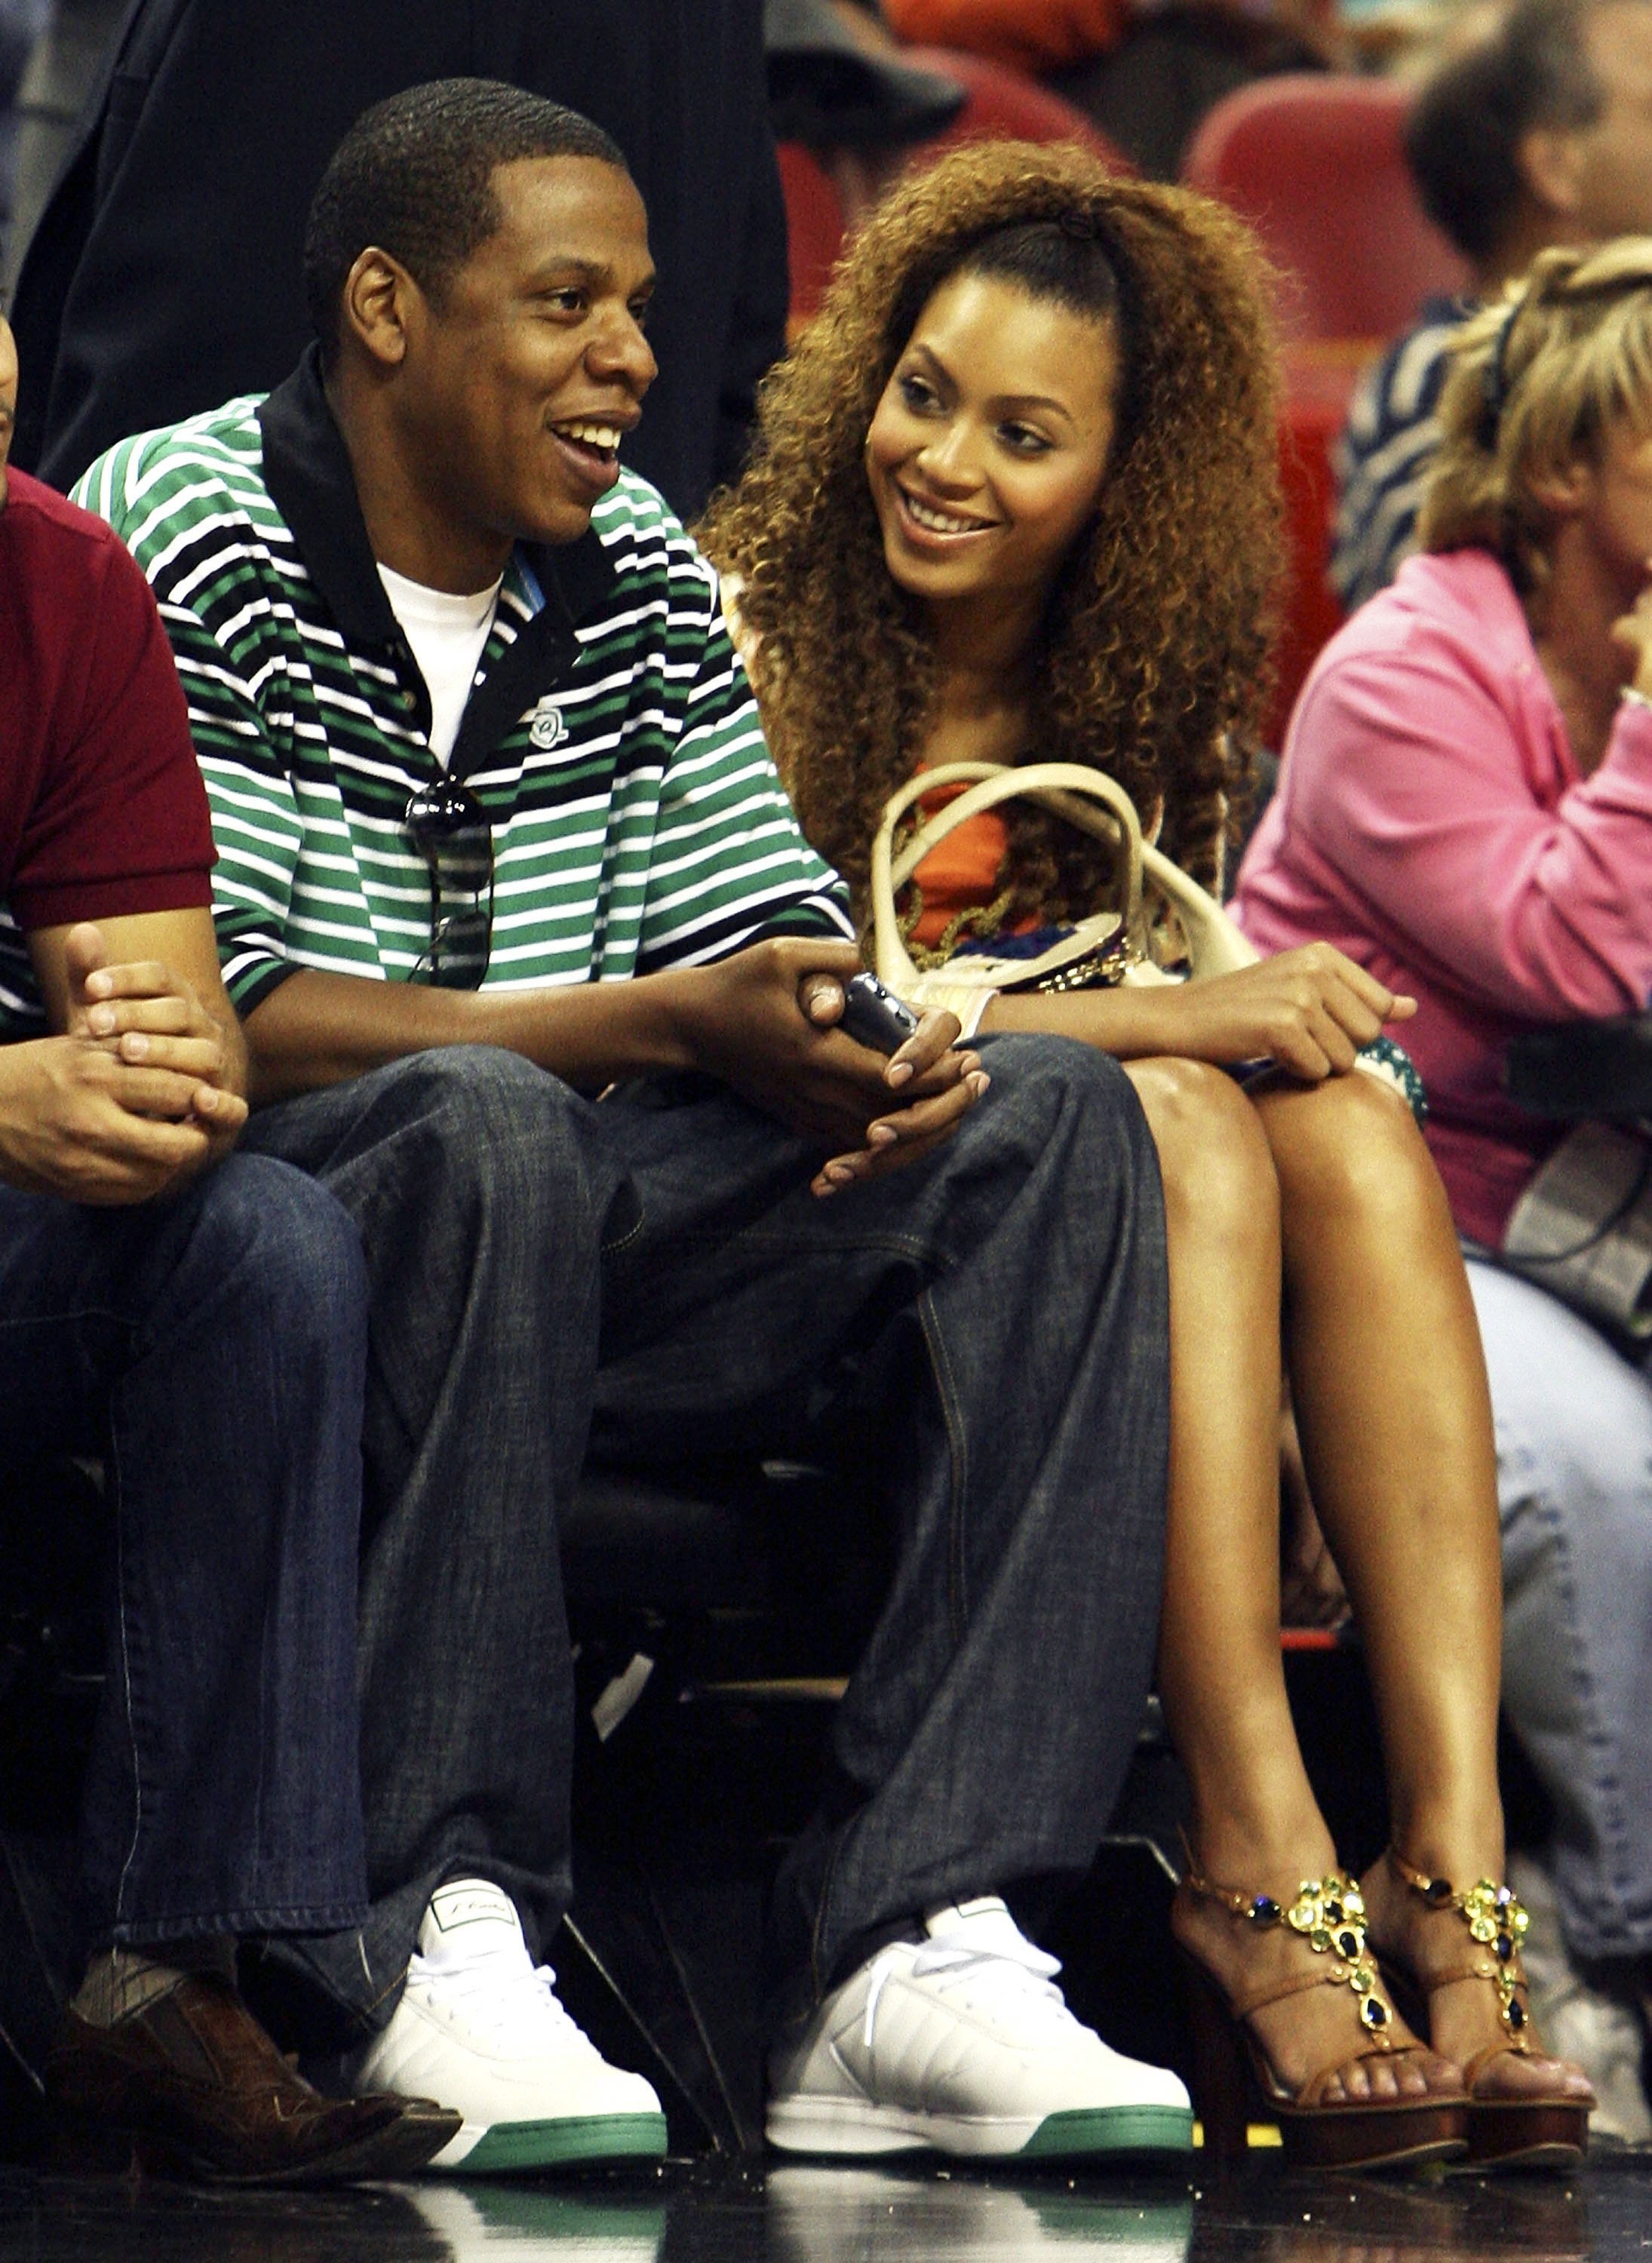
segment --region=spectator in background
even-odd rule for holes
[[[1652,2133],[1641,2079],[1641,2013],[1652,1966],[1652,1405],[1643,1343],[1633,1356],[1550,1291],[1499,1264],[1511,1220],[1562,1135],[1503,1095],[1500,1073],[1509,1041],[1532,1026],[1644,1009],[1652,980],[1652,239],[1626,239],[1590,252],[1549,249],[1507,303],[1473,317],[1452,358],[1419,527],[1424,547],[1322,653],[1294,710],[1277,792],[1242,867],[1236,906],[1248,933],[1266,951],[1326,939],[1419,1002],[1406,1038],[1431,1095],[1430,1140],[1462,1233],[1491,1385],[1503,1533],[1505,1710],[1553,1805],[1553,1836],[1518,1882],[1532,1907],[1532,1999],[1553,2041],[1587,2065],[1601,2098],[1597,2125],[1645,2144]],[[1587,1250],[1598,1217],[1572,1186],[1560,1247]],[[1540,1938],[1556,1903],[1564,1937]]]
[[[916,146],[942,133],[965,106],[966,91],[956,79],[902,62],[899,47],[874,14],[842,0],[764,0],[764,39],[772,122],[779,140],[806,145],[823,165],[837,192],[846,231],[851,234],[877,203]]]
[[[635,446],[635,464],[686,517],[742,462],[757,380],[783,348],[787,295],[785,218],[767,112],[759,0],[136,0],[75,153],[40,221],[19,278],[12,319],[33,388],[18,427],[17,460],[63,488],[113,442],[279,382],[309,336],[299,280],[306,213],[327,160],[347,127],[371,103],[413,83],[474,71],[565,101],[605,127],[624,151],[648,204],[664,282],[651,320],[663,372]]]
[[[1184,151],[1206,112],[1223,96],[1267,71],[1321,67],[1338,53],[1333,11],[1318,9],[1312,0],[883,0],[883,15],[902,40],[955,47],[1045,79],[1054,90],[1088,113],[1105,135],[1146,175],[1169,180],[1177,177]]]
[[[17,134],[16,105],[18,90],[40,19],[43,0],[0,0],[0,242],[4,240],[11,210]]]
[[[0,215],[0,300],[9,299],[15,286],[22,258],[56,178],[72,147],[80,114],[103,73],[105,59],[127,9],[127,0],[8,0],[33,17],[40,25],[17,87],[11,191],[9,210]]]
[[[357,1238],[339,1205],[286,1165],[231,1153],[245,1117],[245,1051],[219,973],[208,903],[212,838],[182,696],[151,594],[109,528],[6,467],[18,364],[0,318],[0,1470],[53,1449],[104,1458],[114,1533],[106,1677],[83,1791],[80,1841],[83,1923],[92,1956],[47,2059],[47,2096],[70,2123],[158,2148],[191,2173],[238,2180],[395,2174],[418,2167],[453,2133],[454,2118],[386,2099],[323,2099],[285,2063],[235,1991],[237,1937],[350,1925],[366,1908],[356,1726],[354,1611],[366,1302]]]
[[[1407,130],[1407,153],[1426,210],[1471,264],[1469,300],[1433,300],[1360,384],[1337,456],[1338,503],[1329,576],[1345,610],[1351,611],[1389,582],[1415,543],[1417,510],[1438,435],[1435,417],[1454,329],[1475,302],[1494,298],[1546,245],[1585,243],[1652,228],[1652,7],[1644,0],[1517,0],[1512,8],[1475,11],[1419,95]]]

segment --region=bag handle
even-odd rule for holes
[[[1009,799],[1029,798],[1114,848],[1121,865],[1122,922],[1127,931],[1140,931],[1143,853],[1139,818],[1129,795],[1111,778],[1085,766],[1057,762],[1013,766],[977,762],[959,762],[918,771],[888,799],[873,845],[870,879],[877,973],[899,994],[919,978],[899,929],[895,897],[933,849],[959,827]],[[893,848],[895,830],[906,811],[937,789],[961,783],[967,790],[924,820],[897,859]]]
[[[1175,910],[1187,942],[1192,974],[1201,980],[1256,964],[1261,957],[1214,897],[1141,837],[1139,818],[1129,795],[1112,779],[1086,765],[1051,762],[1018,766],[959,762],[918,771],[889,798],[873,842],[870,878],[877,973],[899,994],[919,979],[899,929],[895,896],[933,848],[960,824],[1007,799],[1025,796],[1117,849],[1122,864],[1121,912],[1124,929],[1139,944],[1143,941],[1142,881],[1148,878]],[[893,854],[894,830],[905,812],[937,787],[967,783],[967,790],[923,822],[897,860]]]

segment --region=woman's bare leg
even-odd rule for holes
[[[1383,1739],[1394,1844],[1414,1867],[1462,1886],[1503,1875],[1504,1853],[1496,1759],[1502,1577],[1491,1413],[1478,1328],[1444,1189],[1408,1108],[1373,1080],[1358,1072],[1316,1088],[1279,1086],[1254,1095],[1280,1191],[1287,1362],[1303,1452],[1315,1502],[1361,1628]],[[1380,1863],[1366,1882],[1374,1934],[1427,1970],[1461,1962],[1467,1940],[1458,1918],[1431,1913]],[[1494,1991],[1472,1980],[1446,1987],[1433,1999],[1433,2042],[1460,2064],[1500,2037]],[[1554,2062],[1501,2060],[1480,2084],[1481,2093],[1554,2087]]]
[[[1171,1450],[1166,1588],[1158,1678],[1169,1726],[1192,1788],[1194,1848],[1200,1869],[1214,1882],[1291,1901],[1301,1881],[1332,1868],[1336,1854],[1304,1770],[1286,1694],[1279,1645],[1278,1420],[1279,1399],[1280,1225],[1278,1185],[1266,1139],[1251,1103],[1221,1072],[1180,1060],[1127,1064],[1156,1140],[1165,1191],[1170,1282]],[[1345,2063],[1339,2094],[1348,2098],[1411,2096],[1456,2086],[1450,2071],[1417,2056],[1389,2064],[1356,2059],[1366,2041],[1345,1991],[1313,1989],[1257,2014],[1252,2025],[1278,2075],[1293,2089],[1327,2064]],[[1301,1945],[1293,1934],[1259,1933],[1216,1906],[1181,1897],[1175,1913],[1177,1933],[1235,1996],[1301,1977]]]

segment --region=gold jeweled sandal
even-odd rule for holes
[[[1474,2054],[1461,2069],[1467,2095],[1468,2166],[1575,2166],[1584,2154],[1590,2106],[1569,2097],[1480,2098],[1474,2088],[1484,2069],[1501,2056],[1531,2054],[1535,2039],[1519,1950],[1531,1920],[1508,1886],[1484,1878],[1460,1892],[1446,1877],[1431,1877],[1413,1867],[1390,1846],[1386,1857],[1396,1877],[1431,1909],[1454,1911],[1468,1935],[1464,1960],[1425,1978],[1409,1966],[1397,1966],[1399,1976],[1427,2004],[1441,1988],[1464,1979],[1482,1979],[1496,1987],[1503,2037]]]
[[[1437,2093],[1415,2100],[1323,2100],[1330,2080],[1359,2058],[1400,2057],[1422,2047],[1394,2041],[1395,2015],[1366,1940],[1366,1910],[1358,1885],[1337,1873],[1302,1883],[1291,1904],[1214,1884],[1189,1865],[1181,1891],[1218,1905],[1259,1930],[1287,1927],[1313,1955],[1314,1963],[1293,1979],[1230,1998],[1192,1953],[1184,1948],[1194,2044],[1194,2101],[1203,2122],[1206,2146],[1222,2159],[1243,2158],[1250,2105],[1279,2122],[1286,2158],[1295,2165],[1342,2169],[1413,2164],[1461,2157],[1466,2148],[1466,2098]],[[1320,1985],[1346,1986],[1358,2003],[1364,2047],[1340,2057],[1292,2093],[1283,2085],[1245,2023],[1257,2010]]]

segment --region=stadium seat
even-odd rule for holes
[[[1184,181],[1228,204],[1252,224],[1282,276],[1279,317],[1287,337],[1385,340],[1406,327],[1425,297],[1461,290],[1467,280],[1464,263],[1422,209],[1405,161],[1402,137],[1409,94],[1393,81],[1306,72],[1264,78],[1225,98],[1208,112],[1186,156]]]
[[[1078,141],[1120,172],[1132,170],[1127,160],[1078,110],[1031,79],[974,56],[938,48],[918,47],[907,51],[914,63],[954,79],[965,87],[968,98],[957,120],[940,135],[913,146],[908,162],[920,165],[963,142],[1000,138]],[[784,141],[779,144],[779,166],[787,218],[790,286],[788,327],[793,334],[816,312],[845,236],[843,203],[827,165],[814,149],[801,142]]]
[[[1393,81],[1307,72],[1265,78],[1236,91],[1213,107],[1193,141],[1184,168],[1185,182],[1226,203],[1251,224],[1280,277],[1275,307],[1286,345],[1281,452],[1290,562],[1267,742],[1279,746],[1292,703],[1315,654],[1341,621],[1340,609],[1325,580],[1329,520],[1336,489],[1330,458],[1359,371],[1386,341],[1407,327],[1425,299],[1466,287],[1466,264],[1423,211],[1403,155],[1403,127],[1409,95]]]
[[[794,331],[817,310],[844,238],[844,220],[837,190],[821,159],[802,142],[782,141],[777,146],[787,224],[789,281],[788,328]]]
[[[921,162],[969,141],[1009,138],[1044,141],[1076,141],[1116,170],[1126,173],[1134,170],[1127,157],[1079,109],[1040,83],[1018,72],[966,53],[941,47],[915,47],[902,50],[902,59],[958,81],[966,88],[967,101],[957,119],[939,137],[921,145],[915,154]]]

